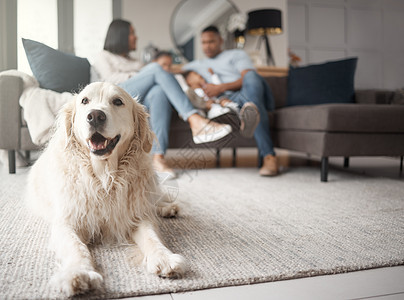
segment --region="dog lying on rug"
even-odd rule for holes
[[[51,224],[51,246],[60,262],[61,269],[52,280],[52,284],[68,296],[84,293],[93,289],[102,289],[103,277],[97,271],[87,245],[91,243],[136,243],[143,255],[143,262],[147,270],[162,277],[178,277],[184,274],[186,267],[184,257],[174,254],[163,245],[156,230],[156,216],[171,217],[176,215],[178,209],[159,188],[151,163],[150,152],[154,136],[148,124],[148,116],[143,107],[121,88],[109,83],[91,83],[75,99],[64,107],[57,121],[54,135],[46,149],[32,168],[28,179],[27,199],[30,209],[36,212]]]

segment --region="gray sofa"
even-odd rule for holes
[[[8,152],[8,159],[9,173],[16,173],[16,152],[18,152],[28,160],[30,151],[39,149],[39,147],[32,142],[27,125],[23,118],[22,109],[19,103],[19,99],[23,90],[23,80],[17,76],[3,75],[5,76],[0,76],[0,149],[7,150]]]
[[[395,95],[394,91],[364,90],[355,92],[355,103],[343,104],[327,104],[286,107],[287,90],[288,86],[287,77],[265,77],[271,87],[275,100],[276,111],[269,113],[271,129],[275,146],[281,148],[319,156],[321,160],[321,181],[327,181],[328,167],[328,158],[334,156],[345,157],[346,165],[350,156],[396,156],[401,157],[400,170],[402,170],[404,151],[404,105],[395,104]],[[28,129],[22,117],[19,100],[23,87],[22,80],[17,76],[0,76],[0,149],[6,149],[9,154],[9,173],[15,173],[15,155],[16,151],[28,154],[30,150],[35,150],[39,147],[33,144],[29,135]],[[188,149],[206,147],[217,149],[217,153],[224,148],[232,148],[236,156],[236,149],[242,147],[256,147],[254,139],[247,139],[242,137],[237,133],[238,123],[236,116],[228,116],[217,121],[231,123],[235,130],[233,134],[219,142],[202,145],[195,145],[192,141],[190,128],[187,123],[180,120],[174,111],[170,131],[169,147],[183,149],[185,154]]]
[[[275,101],[275,112],[269,112],[270,124],[274,145],[279,148],[305,153],[312,155],[319,156],[321,160],[320,180],[326,182],[328,175],[328,158],[336,156],[344,157],[344,165],[348,167],[349,157],[358,156],[400,156],[400,172],[402,172],[404,151],[404,107],[402,99],[397,100],[395,91],[382,90],[356,90],[355,95],[355,103],[290,106],[286,106],[287,99],[288,77],[265,77],[271,88]],[[191,134],[187,124],[183,123],[177,116],[173,115],[170,134],[170,147],[174,148],[213,147],[217,149],[218,161],[220,148],[233,148],[233,164],[235,164],[236,149],[242,147],[256,147],[254,139],[247,139],[237,134],[237,130],[228,138],[218,143],[198,146],[192,143]],[[238,120],[230,117],[217,120],[222,122],[231,123],[236,130]]]

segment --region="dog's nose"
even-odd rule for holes
[[[104,112],[100,110],[92,110],[87,116],[87,122],[92,126],[96,128],[97,127],[104,125],[107,117],[106,116]]]

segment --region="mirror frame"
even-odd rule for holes
[[[185,60],[189,61],[188,59],[183,52],[179,47],[175,38],[174,29],[174,25],[175,19],[177,16],[181,8],[184,4],[185,3],[189,1],[199,1],[197,0],[183,0],[177,4],[170,18],[170,34],[171,40],[176,50],[181,56]],[[230,0],[222,0],[230,4],[233,9],[234,7],[235,12],[240,12],[240,11],[236,5]],[[195,49],[194,52],[195,54]]]

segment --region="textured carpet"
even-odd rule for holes
[[[98,266],[105,279],[105,293],[101,295],[89,294],[89,298],[109,298],[186,291],[208,288],[264,282],[336,273],[404,264],[404,185],[402,180],[369,177],[342,172],[333,171],[333,182],[321,183],[317,168],[302,167],[292,169],[277,178],[260,178],[255,168],[188,170],[177,180],[169,183],[168,189],[174,196],[177,192],[183,207],[181,217],[161,220],[161,230],[168,248],[187,257],[190,269],[184,278],[175,280],[164,279],[145,273],[142,267],[131,264],[127,257],[128,248],[124,246],[114,247],[97,247],[92,250]],[[54,257],[47,249],[48,226],[41,221],[29,215],[22,205],[22,197],[26,179],[26,171],[20,169],[16,175],[8,175],[3,167],[0,177],[0,298],[26,299],[39,298],[58,298],[57,294],[48,289],[48,281],[56,270]]]

